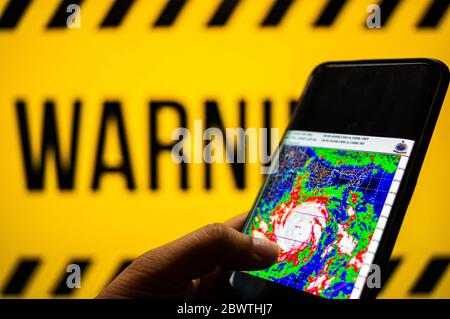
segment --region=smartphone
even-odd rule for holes
[[[378,292],[376,278],[369,288],[366,280],[373,274],[383,275],[416,183],[449,82],[449,72],[444,63],[431,59],[405,59],[401,60],[379,60],[324,63],[314,70],[299,101],[290,124],[281,141],[275,158],[277,163],[267,177],[242,230],[245,234],[269,239],[278,243],[281,253],[276,263],[265,270],[232,273],[230,282],[235,292],[243,298],[276,297],[284,298],[301,297],[336,299],[354,299],[375,297]]]

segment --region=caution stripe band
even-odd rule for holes
[[[229,19],[234,11],[241,0],[226,0],[221,2],[221,4],[211,19],[208,23],[209,28],[210,27],[220,27],[226,25]]]
[[[413,287],[410,292],[411,294],[420,293],[431,293],[437,285],[439,281],[443,276],[444,272],[447,270],[450,260],[450,258],[446,257],[439,257],[432,259],[426,267]]]
[[[262,27],[266,27],[275,26],[279,25],[294,1],[295,0],[278,0],[280,1],[275,1],[273,5],[269,11],[267,15],[263,20],[261,24]]]
[[[418,24],[419,29],[420,28],[425,28],[427,27],[436,28],[446,12],[450,4],[450,1],[446,0],[434,0]]]
[[[0,17],[0,30],[15,30],[20,24],[21,20],[26,17],[26,12],[33,0],[10,0]],[[100,29],[120,27],[128,14],[132,9],[137,0],[115,0],[110,7],[99,24]],[[425,9],[420,19],[416,24],[416,28],[437,28],[442,20],[449,7],[450,1],[446,0],[430,0],[430,4]],[[329,0],[321,9],[313,23],[313,27],[332,27],[340,14],[344,11],[348,3],[356,0]],[[244,0],[221,0],[206,24],[208,28],[226,27],[234,13],[239,9],[240,5]],[[174,26],[177,19],[186,6],[189,0],[168,0],[167,4],[163,7],[155,20],[151,25],[154,28],[165,28]],[[258,24],[263,28],[280,26],[296,0],[275,0]],[[66,28],[67,19],[72,13],[67,11],[67,6],[75,4],[80,6],[87,0],[62,0],[47,25],[47,29],[59,29]],[[403,3],[415,0],[379,0],[382,26],[386,26],[395,14],[396,9]]]
[[[397,258],[393,258],[389,260],[389,262],[384,270],[382,270],[382,281],[381,285],[382,289],[386,287],[390,280],[392,278],[396,271],[399,267],[402,261],[403,260],[399,257]]]
[[[314,25],[317,26],[331,26],[334,22],[336,18],[339,14],[343,8],[344,6],[348,1],[346,0],[330,0],[326,6],[325,6],[317,20],[315,21]]]
[[[7,282],[2,290],[2,295],[19,295],[23,294],[26,287],[32,277],[41,263],[40,259],[36,258],[36,259],[25,258],[18,261],[15,269]]]
[[[168,27],[173,25],[177,17],[187,2],[187,0],[170,0],[164,8],[163,10],[153,25],[155,27]]]
[[[402,0],[384,0],[380,2],[381,20],[381,26],[386,26],[390,18],[401,1]]]
[[[0,29],[14,29],[19,23],[26,10],[29,6],[31,0],[24,0],[20,1],[11,1],[9,2],[0,18]]]
[[[133,0],[119,0],[115,1],[102,22],[100,25],[100,28],[116,27],[120,26],[126,15],[135,1]]]
[[[21,258],[17,263],[8,277],[1,291],[2,296],[18,296],[23,295],[42,263],[40,258]],[[428,263],[409,291],[410,295],[419,294],[425,295],[433,292],[444,275],[450,263],[450,256],[435,256]],[[67,287],[67,279],[70,274],[66,272],[65,266],[61,274],[56,281],[54,286],[50,290],[50,294],[54,296],[64,296],[68,297],[76,291]],[[390,260],[389,265],[382,271],[382,288],[383,290],[395,274],[402,263],[402,258],[397,257]],[[84,276],[89,268],[92,264],[92,260],[85,258],[71,259],[67,265],[71,264],[75,264],[79,266],[82,275]],[[105,282],[105,286],[122,271],[131,264],[132,259],[125,259],[120,261],[107,282]]]

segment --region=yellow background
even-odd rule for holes
[[[400,4],[386,27],[380,30],[366,30],[363,25],[367,15],[366,8],[373,0],[352,0],[345,6],[332,28],[313,28],[312,24],[327,1],[295,1],[279,27],[262,29],[258,25],[274,2],[267,0],[246,0],[239,4],[226,27],[209,29],[205,26],[221,1],[192,0],[188,2],[173,27],[156,29],[151,26],[167,1],[136,1],[119,29],[99,29],[98,25],[112,4],[111,0],[85,1],[81,9],[81,29],[46,30],[45,26],[59,5],[57,0],[33,1],[17,29],[0,32],[0,287],[4,282],[21,256],[41,256],[43,263],[29,284],[23,297],[48,297],[69,260],[75,257],[92,258],[93,263],[83,278],[82,288],[75,292],[74,297],[92,297],[103,287],[123,258],[132,257],[210,222],[221,221],[249,209],[261,184],[257,166],[251,165],[247,170],[247,187],[243,192],[236,189],[227,163],[214,168],[213,190],[203,190],[203,165],[189,165],[189,191],[183,192],[178,187],[178,167],[170,162],[169,153],[160,158],[160,190],[150,191],[148,176],[149,140],[148,103],[153,100],[174,99],[186,107],[189,127],[204,116],[204,100],[218,100],[226,126],[238,126],[238,101],[243,98],[247,103],[247,126],[262,127],[262,101],[272,99],[275,126],[284,129],[288,121],[288,103],[299,96],[310,73],[317,64],[327,61],[377,58],[434,57],[450,65],[450,20],[447,13],[438,29],[420,30],[414,26],[431,2],[427,0],[407,0]],[[450,170],[448,164],[450,153],[450,100],[446,98],[418,183],[393,254],[404,259],[381,297],[410,297],[408,291],[433,255],[450,255],[448,232],[450,221]],[[55,99],[63,151],[68,149],[73,100],[80,98],[83,103],[75,190],[65,193],[57,189],[53,161],[49,162],[44,192],[31,193],[26,189],[19,134],[14,105],[17,98],[23,98],[28,104],[34,154],[39,147],[43,100]],[[137,190],[129,192],[122,177],[111,174],[102,178],[99,192],[90,190],[103,101],[111,99],[121,100]],[[161,139],[169,142],[171,129],[177,125],[176,118],[169,111],[161,117]],[[450,297],[450,275],[448,271],[433,292],[419,297]],[[117,160],[117,141],[112,133],[107,143],[108,160],[112,163]],[[0,0],[0,11],[8,1]]]

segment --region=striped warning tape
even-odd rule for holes
[[[0,30],[13,30],[18,27],[22,19],[26,16],[26,12],[33,0],[10,0],[6,6],[0,18]],[[120,27],[129,12],[137,0],[115,0],[110,7],[99,24],[99,29]],[[450,0],[430,0],[430,4],[425,9],[416,25],[417,28],[437,28],[442,20],[450,4]],[[320,11],[313,23],[313,27],[332,27],[340,14],[345,8],[347,3],[357,0],[328,0]],[[172,27],[189,0],[168,0],[155,20],[151,25],[155,28]],[[221,0],[206,25],[210,28],[217,27],[224,27],[229,23],[230,19],[244,0]],[[296,0],[275,0],[259,23],[262,28],[279,26]],[[62,0],[47,24],[47,29],[58,29],[65,28],[67,19],[71,13],[67,13],[67,6],[74,4],[81,6],[86,0]],[[381,25],[385,27],[392,18],[400,3],[416,0],[373,0],[380,5],[381,19]]]
[[[1,295],[5,297],[11,296],[18,297],[25,293],[28,284],[35,275],[42,263],[42,260],[38,258],[21,258],[12,270],[1,290]],[[410,297],[416,294],[431,294],[443,277],[450,263],[450,256],[435,256],[430,260],[409,290]],[[55,297],[62,296],[69,297],[76,290],[68,288],[66,282],[68,274],[65,267],[56,281],[55,285],[51,287],[50,294]],[[397,257],[390,260],[388,265],[382,275],[382,287],[384,288],[402,264],[402,258]],[[77,264],[80,268],[82,275],[84,275],[93,262],[89,259],[73,259],[67,264]],[[129,265],[133,261],[129,259],[125,259],[120,262],[107,282],[105,282],[105,286]]]

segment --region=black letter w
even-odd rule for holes
[[[30,190],[42,190],[44,185],[46,158],[49,153],[53,153],[57,171],[58,185],[60,189],[64,190],[73,189],[77,154],[77,149],[79,130],[81,105],[81,101],[75,101],[72,119],[72,130],[70,152],[69,161],[66,163],[62,163],[58,133],[55,117],[55,106],[53,101],[47,101],[44,103],[45,109],[42,128],[42,134],[40,156],[37,162],[33,162],[30,139],[26,105],[25,101],[17,101],[16,106],[17,118],[20,131],[21,145],[27,181],[27,188]]]

